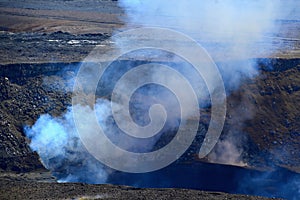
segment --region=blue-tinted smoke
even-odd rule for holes
[[[229,93],[234,90],[239,88],[239,86],[245,78],[252,78],[259,74],[256,58],[262,58],[281,54],[282,49],[294,49],[291,42],[288,47],[279,41],[285,38],[287,32],[282,28],[281,23],[286,20],[300,20],[299,10],[300,6],[300,1],[294,0],[276,0],[272,1],[268,0],[261,0],[249,1],[243,0],[239,1],[233,0],[216,1],[194,0],[160,1],[162,0],[120,0],[119,4],[126,10],[128,27],[150,26],[155,27],[167,27],[184,33],[190,36],[199,42],[208,52],[216,62],[221,72],[226,89]],[[227,139],[219,144],[218,148],[209,156],[213,162],[221,162],[229,164],[240,164],[240,160],[241,150],[236,147],[241,141],[246,142],[239,138],[233,138],[229,136],[230,140]],[[279,191],[273,191],[274,196],[285,197],[291,199],[297,199],[300,197],[299,190],[300,187],[299,180],[290,175],[284,183],[277,183],[275,188]],[[271,174],[266,173],[262,176],[260,174],[255,177],[248,177],[240,182],[251,188],[244,187],[244,192],[254,194],[272,196],[272,192],[264,191],[260,190],[259,182],[264,182]],[[249,113],[241,112],[236,118],[237,124],[240,124],[254,114],[249,108]],[[289,33],[289,37],[295,37],[295,35]],[[217,152],[218,149],[226,150]],[[233,130],[236,132],[242,131],[240,130]]]
[[[256,63],[252,58],[268,56],[278,50],[281,46],[272,44],[274,37],[280,28],[280,23],[276,20],[285,19],[293,8],[299,7],[299,1],[269,1],[265,0],[259,1],[236,1],[232,0],[224,1],[209,1],[187,0],[170,1],[148,0],[119,0],[120,5],[124,8],[128,18],[127,23],[129,27],[142,26],[152,26],[172,28],[189,35],[195,39],[208,50],[213,59],[217,62],[223,77],[227,91],[236,90],[244,77],[252,77],[258,74]],[[88,153],[82,144],[76,132],[72,114],[72,108],[69,108],[66,114],[60,117],[53,117],[47,114],[41,116],[33,126],[24,128],[26,135],[31,140],[30,147],[39,154],[43,164],[57,176],[60,182],[76,181],[94,183],[105,183],[110,174],[110,170],[106,168]],[[117,138],[115,130],[109,122],[111,115],[108,107],[110,102],[103,100],[99,100],[94,107],[99,120],[113,141],[124,141]],[[240,155],[240,151],[235,148],[236,141],[228,140],[222,144],[226,147],[226,159],[241,162],[237,159]],[[299,181],[292,178],[281,188],[286,189],[285,195],[290,191],[294,192],[298,189],[298,193],[291,193],[295,196],[299,194]],[[260,179],[268,178],[264,177],[249,177],[239,183],[257,186]],[[130,148],[134,145],[141,145],[147,150],[151,149],[156,141],[152,141],[146,144],[140,143],[129,143],[125,148]],[[88,107],[80,107],[83,119],[88,122],[85,113],[94,111]],[[241,192],[271,196],[262,192],[251,192],[245,188],[241,188]],[[224,154],[215,153],[215,160],[222,160]],[[246,119],[241,114],[237,120]],[[153,73],[154,77],[161,75]],[[249,112],[244,114],[248,116]],[[297,188],[292,190],[288,188]]]
[[[267,57],[276,53],[281,49],[283,44],[275,40],[277,36],[284,37],[284,33],[281,29],[281,25],[280,20],[293,19],[298,16],[296,8],[300,6],[300,2],[295,0],[281,1],[283,0],[264,0],[248,1],[244,0],[240,1],[233,0],[217,1],[195,0],[159,1],[161,0],[120,0],[119,3],[125,10],[127,15],[127,23],[129,27],[143,26],[164,27],[170,28],[186,34],[190,36],[197,41],[204,47],[216,62],[222,61],[218,65],[222,73],[227,91],[237,89],[244,77],[252,77],[258,74],[257,65],[255,60],[248,60],[254,58]]]
[[[250,174],[242,175],[239,179],[240,184],[236,192],[255,195],[270,197],[283,198],[293,200],[298,200],[300,196],[300,175],[281,168],[274,171],[268,172],[263,172],[254,174]]]
[[[42,162],[45,167],[53,172],[60,182],[76,182],[99,183],[105,183],[106,180],[109,173],[107,169],[93,157],[88,153],[81,142],[76,130],[73,118],[72,108],[69,108],[67,112],[61,117],[52,117],[47,114],[41,115],[34,125],[31,127],[25,127],[24,131],[27,137],[31,140],[30,145],[31,149],[38,153]],[[91,108],[78,105],[82,113],[93,112]],[[102,103],[102,108],[98,108],[101,112],[106,104]]]

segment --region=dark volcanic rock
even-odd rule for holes
[[[299,150],[298,146],[299,136],[296,131],[300,128],[297,111],[299,102],[297,85],[297,81],[300,80],[299,74],[299,60],[286,60],[282,59],[277,62],[273,61],[274,71],[266,70],[262,64],[262,75],[252,80],[246,80],[239,90],[232,93],[228,99],[228,114],[223,132],[223,136],[234,134],[231,130],[243,130],[247,138],[246,143],[241,146],[244,150],[243,155],[243,160],[254,167],[269,167],[274,165],[285,166],[298,172],[300,164],[299,157],[294,155],[299,155]],[[64,112],[71,101],[71,90],[68,84],[68,80],[75,76],[78,67],[78,63],[51,63],[49,64],[15,64],[1,66],[0,80],[1,100],[0,108],[1,122],[1,144],[0,146],[1,158],[6,160],[1,168],[13,170],[12,165],[7,162],[17,163],[20,167],[23,159],[25,155],[33,156],[27,144],[29,141],[24,137],[23,130],[25,125],[32,125],[37,119],[42,114],[48,113],[53,116],[57,116]],[[191,162],[195,161],[196,155],[203,139],[205,130],[209,119],[209,108],[205,108],[201,111],[202,115],[198,137],[181,159],[182,162]],[[246,118],[246,123],[241,125],[239,121],[241,117],[241,110],[247,115],[247,112],[252,113],[250,117]],[[40,168],[40,165],[36,158],[33,162]],[[283,152],[281,144],[284,147]]]
[[[262,200],[266,198],[244,195],[235,195],[218,192],[207,192],[194,190],[180,189],[143,189],[124,186],[104,185],[94,185],[70,183],[58,184],[60,183],[46,183],[30,182],[8,181],[0,181],[0,198],[3,199],[125,199],[147,199],[151,200],[170,199],[189,199],[187,200],[198,199],[216,200],[225,199],[238,199],[242,200],[246,199],[255,200]]]
[[[45,63],[58,62],[68,62],[72,61],[75,62],[79,62],[83,60],[90,52],[96,45],[101,44],[105,40],[109,38],[109,35],[100,33],[96,34],[87,34],[73,35],[69,33],[59,32],[47,33],[14,33],[0,32],[0,37],[2,48],[1,46],[0,51],[1,55],[0,62],[5,64],[14,63],[16,64],[21,63],[39,63],[47,62]],[[21,73],[25,71],[17,71]],[[25,66],[30,68],[30,65]],[[37,73],[38,71],[33,72]]]
[[[48,81],[45,86],[44,77],[30,72],[30,68],[26,73],[22,66],[23,65],[17,65],[14,69],[7,67],[12,70],[5,76],[0,76],[0,88],[1,92],[0,101],[0,115],[1,119],[0,138],[0,154],[1,163],[0,168],[4,170],[25,171],[36,169],[42,167],[37,154],[32,153],[28,145],[28,141],[25,137],[23,132],[24,126],[33,124],[42,113],[50,113],[53,115],[58,115],[64,111],[70,103],[71,99],[71,94],[63,90],[57,90],[51,83],[50,78],[56,84],[60,84],[60,88],[68,88],[64,83],[63,78],[55,76],[48,76]],[[53,68],[49,68],[45,67],[44,70],[49,73],[53,72]],[[19,73],[23,73],[20,77],[15,75]],[[2,72],[6,71],[5,67],[2,67],[3,71]],[[15,74],[10,72],[16,72]]]

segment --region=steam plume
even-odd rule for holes
[[[171,1],[147,0],[120,0],[119,3],[125,10],[128,18],[126,22],[130,26],[147,26],[168,27],[187,34],[197,40],[200,44],[206,48],[214,60],[223,62],[218,66],[222,74],[227,91],[231,91],[237,88],[244,77],[252,77],[258,74],[258,72],[255,60],[249,59],[269,54],[276,50],[272,45],[272,37],[276,34],[279,27],[275,20],[283,18],[291,11],[285,5],[285,1],[269,1],[265,0],[259,1],[236,1],[232,0],[224,1],[217,1],[179,0],[175,2]],[[71,114],[72,108],[69,108],[69,111],[63,116],[59,118],[54,118],[48,115],[42,115],[33,127],[27,127],[25,131],[27,135],[31,140],[31,148],[38,152],[45,166],[53,171],[58,173],[61,181],[82,181],[96,183],[105,182],[110,172],[86,152],[77,135]],[[104,100],[97,100],[95,109],[98,114],[99,123],[102,124],[111,136],[112,140],[118,141],[119,137],[112,121],[110,122],[111,114],[107,106],[111,103]],[[139,149],[136,151],[146,151],[152,149],[158,138],[143,145],[143,149]],[[223,155],[222,152],[214,152],[210,158],[221,161]],[[227,140],[223,142],[226,151],[233,148],[229,146],[237,141]],[[169,124],[168,129],[174,129],[178,125],[177,116]],[[83,119],[88,123],[88,119],[84,119],[85,113],[93,111],[88,107],[81,107]],[[161,102],[171,102],[168,95],[161,95]],[[136,147],[139,143],[134,142],[127,144],[126,148],[132,149]],[[228,158],[234,164],[236,161],[236,155],[228,154],[233,158]],[[291,0],[289,5],[295,6],[297,2]],[[191,76],[192,72],[185,71],[187,77]],[[263,41],[266,44],[264,49],[260,48]],[[140,115],[140,118],[146,121],[145,116]],[[116,41],[116,45],[122,48],[121,44]],[[154,80],[159,74],[153,73]],[[285,7],[285,11],[281,12],[281,7]],[[88,73],[86,77],[92,77]],[[108,82],[114,79],[107,79]],[[239,150],[235,153],[240,154]],[[144,92],[148,92],[147,88]],[[92,126],[89,130],[93,130]]]
[[[128,25],[163,27],[168,27],[190,35],[206,48],[215,61],[223,61],[217,65],[221,71],[227,91],[229,92],[238,88],[243,79],[256,76],[258,72],[256,61],[252,58],[257,58],[271,55],[281,48],[281,45],[273,46],[273,36],[276,36],[280,28],[279,20],[294,17],[290,15],[294,6],[299,5],[298,1],[282,1],[278,0],[272,1],[265,0],[257,1],[236,1],[232,0],[224,1],[207,1],[189,0],[191,1],[179,0],[175,2],[154,0],[121,0],[120,3],[125,9],[128,16]],[[234,138],[229,136],[226,140],[220,142],[215,150],[210,156],[210,160],[214,162],[221,162],[227,164],[240,165],[241,150],[236,145],[242,142],[241,137]],[[237,119],[237,123],[241,123],[249,117],[242,115]]]
[[[54,118],[47,114],[41,116],[32,127],[25,127],[25,132],[27,136],[31,141],[30,146],[32,150],[38,152],[39,155],[42,162],[45,167],[53,172],[60,182],[77,182],[100,183],[104,183],[106,180],[108,175],[108,171],[104,169],[103,165],[90,155],[83,146],[77,133],[72,114],[72,108],[70,107],[66,113],[62,117]],[[93,112],[90,108],[84,107],[80,107],[83,113]],[[97,107],[96,109],[101,111],[105,110],[105,103],[103,103],[101,108]],[[104,119],[108,116],[102,116]]]

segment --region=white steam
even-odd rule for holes
[[[246,166],[247,164],[243,162],[242,157],[242,149],[237,147],[236,140],[232,138],[226,138],[225,140],[219,141],[215,148],[208,156],[208,161],[211,162],[223,164],[233,165],[240,166]]]
[[[27,136],[31,141],[30,146],[32,150],[38,152],[42,162],[46,168],[51,170],[57,177],[59,182],[78,182],[101,183],[105,183],[109,174],[109,170],[105,169],[101,163],[100,163],[88,153],[81,142],[76,130],[73,118],[72,108],[70,107],[66,113],[61,117],[54,118],[47,114],[41,115],[35,124],[31,127],[25,127],[25,132]],[[98,100],[94,110],[101,116],[100,124],[105,123],[109,116],[106,110],[110,104],[105,100]],[[77,105],[79,110],[84,114],[94,112],[90,107],[86,106]],[[92,131],[94,127],[90,127]]]
[[[227,0],[223,1],[215,0],[210,1],[200,0],[183,0],[171,1],[149,0],[120,0],[119,3],[126,11],[128,17],[126,21],[129,27],[140,26],[167,27],[189,35],[206,48],[209,53],[216,62],[220,62],[229,61],[226,63],[217,65],[221,71],[228,90],[237,88],[243,76],[250,77],[255,76],[257,73],[256,61],[246,59],[269,56],[281,47],[273,45],[273,36],[277,36],[278,31],[280,27],[278,20],[287,18],[290,14],[293,8],[300,6],[300,3],[294,0],[289,1],[273,0],[238,1],[234,0]]]
[[[119,0],[120,6],[124,8],[128,18],[126,22],[130,26],[151,26],[171,28],[189,35],[206,48],[214,60],[223,63],[218,65],[223,77],[227,91],[236,89],[244,77],[252,77],[258,73],[255,61],[249,59],[272,53],[275,49],[266,45],[266,48],[260,48],[262,43],[272,43],[272,38],[280,27],[276,20],[288,14],[290,9],[286,8],[284,13],[278,11],[285,5],[285,1],[274,0],[238,1],[231,0],[217,1],[182,0],[172,1],[148,0]],[[48,115],[42,115],[32,127],[25,128],[25,132],[31,140],[30,148],[38,152],[44,165],[49,169],[57,173],[60,181],[81,181],[93,183],[102,183],[106,181],[110,172],[100,163],[88,153],[80,141],[73,120],[72,108],[61,118],[55,118]],[[151,150],[157,141],[157,138],[146,143],[130,141],[120,135],[111,119],[110,107],[110,102],[105,100],[98,100],[94,108],[100,123],[112,141],[126,149],[138,151],[146,151]],[[228,163],[238,163],[241,152],[231,145],[233,141],[222,141],[221,146],[221,151],[211,153],[211,160]],[[82,120],[89,124],[89,119],[85,119],[86,113],[94,112],[92,108],[78,105],[82,113]],[[160,100],[167,103],[171,102],[168,95],[162,95]],[[177,120],[170,121],[170,129],[178,127]],[[153,79],[161,78],[160,74],[153,72]],[[122,43],[115,42],[117,46],[122,50]],[[93,77],[94,74],[87,73],[87,77]],[[92,132],[95,127],[89,127]],[[214,81],[214,76],[209,78]],[[107,80],[112,81],[113,77]],[[188,77],[189,72],[185,72]]]
[[[222,1],[188,0],[167,1],[153,0],[120,0],[119,3],[126,11],[128,17],[127,20],[129,27],[140,26],[164,27],[171,28],[186,34],[198,41],[201,45],[207,49],[209,53],[216,62],[222,74],[225,86],[228,92],[237,89],[244,78],[256,76],[258,73],[257,64],[254,58],[269,56],[274,53],[281,47],[280,45],[274,46],[273,43],[274,36],[277,36],[280,26],[279,20],[291,18],[291,13],[295,7],[300,6],[300,3],[294,0],[287,1],[277,0],[264,0],[246,1],[226,0]],[[236,146],[243,141],[239,138],[233,138],[229,136],[226,140],[220,141],[214,150],[209,156],[209,161],[227,164],[240,165],[244,165],[241,159],[242,150]],[[248,118],[242,115],[237,120],[238,125]]]

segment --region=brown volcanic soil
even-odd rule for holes
[[[111,1],[102,1],[92,0],[87,2],[78,0],[74,1],[60,1],[54,0],[46,2],[42,1],[31,0],[24,2],[16,1],[2,1],[0,9],[0,19],[1,29],[5,31],[16,32],[53,32],[60,31],[74,33],[112,33],[113,30],[120,27],[123,23],[120,19],[125,18],[122,10],[118,7],[117,2]]]
[[[77,183],[53,183],[31,182],[24,181],[2,180],[0,182],[0,198],[4,200],[9,199],[125,199],[147,199],[151,200],[176,199],[202,199],[206,200],[233,199],[242,199],[258,200],[269,199],[267,198],[244,195],[236,195],[217,192],[207,192],[194,190],[180,189],[144,189],[125,186],[105,185],[92,185]]]
[[[0,40],[1,44],[0,51],[0,95],[0,167],[2,171],[0,181],[0,199],[43,199],[47,198],[52,199],[78,198],[84,195],[100,198],[122,199],[135,198],[162,199],[174,198],[183,199],[199,198],[210,199],[261,199],[256,197],[230,195],[221,193],[213,193],[189,190],[164,189],[138,189],[119,186],[103,185],[67,184],[39,183],[35,181],[53,181],[50,176],[42,174],[43,178],[37,177],[25,178],[29,174],[5,174],[9,172],[25,172],[43,169],[37,155],[29,150],[23,131],[24,125],[32,125],[40,114],[48,113],[54,116],[59,115],[71,104],[71,93],[67,86],[67,80],[75,76],[75,66],[86,57],[96,44],[103,44],[104,40],[108,38],[115,29],[121,27],[123,23],[120,19],[125,16],[114,1],[101,1],[100,5],[92,1],[84,1],[85,6],[79,8],[83,1],[33,1],[19,2],[4,1],[0,3],[0,19],[1,27]],[[291,30],[287,38],[279,35],[277,39],[278,44],[283,43],[288,47],[293,44],[293,50],[283,49],[266,62],[273,62],[274,67],[272,71],[268,70],[262,62],[259,76],[253,79],[247,79],[228,99],[228,113],[223,135],[230,134],[230,129],[242,130],[247,134],[249,145],[246,152],[243,156],[245,161],[253,168],[270,168],[275,165],[284,167],[300,173],[300,148],[299,144],[300,132],[300,90],[300,49],[299,38],[300,28],[299,21],[286,21],[283,25],[283,30]],[[250,115],[242,125],[238,123],[241,115]],[[194,156],[186,159],[195,163]],[[58,90],[58,88],[68,88],[65,90]],[[64,74],[56,74],[62,70]],[[57,2],[61,3],[57,9]]]
[[[249,133],[255,144],[262,150],[270,152],[272,161],[274,161],[277,165],[291,168],[300,173],[300,150],[299,146],[300,132],[300,112],[299,108],[300,92],[300,64],[299,60],[291,61],[285,64],[292,67],[283,71],[283,66],[279,66],[279,69],[271,72],[263,72],[257,79],[257,83],[248,84],[248,88],[244,86],[240,89],[248,95],[250,102],[252,99],[252,105],[255,109],[255,113],[252,119],[248,119],[245,131]],[[257,88],[256,92],[254,88]]]
[[[267,70],[266,64],[261,64],[260,75],[254,79],[249,79],[244,82],[238,90],[229,96],[228,101],[227,123],[230,129],[241,129],[250,136],[250,140],[254,145],[249,150],[248,155],[251,159],[250,163],[255,166],[263,155],[266,153],[269,160],[265,160],[265,162],[273,163],[279,166],[286,167],[295,171],[300,172],[300,150],[299,141],[300,135],[299,131],[300,125],[300,113],[299,109],[300,91],[300,59],[270,59],[268,64],[272,61],[274,67],[272,71]],[[245,124],[238,124],[238,118],[245,118]],[[261,153],[261,156],[256,155],[257,151]]]
[[[300,80],[300,71],[299,59],[289,60],[285,59],[271,61],[275,63],[273,71],[267,71],[262,64],[259,76],[254,79],[247,79],[241,86],[239,90],[230,95],[227,100],[228,110],[223,136],[233,134],[231,129],[242,131],[248,136],[247,144],[245,147],[244,158],[244,162],[248,163],[249,167],[260,168],[268,168],[274,165],[288,168],[299,173],[300,160],[299,156],[300,152],[299,145],[299,118],[300,114],[298,109],[299,105],[299,89],[297,80]],[[53,116],[57,116],[64,112],[67,107],[71,105],[71,88],[68,88],[68,80],[75,76],[74,70],[79,63],[55,63],[51,64],[20,64],[2,65],[0,74],[1,96],[0,112],[1,116],[1,163],[0,167],[4,170],[23,171],[28,171],[41,168],[36,155],[32,154],[26,143],[23,131],[24,125],[32,125],[41,114],[48,113]],[[199,147],[196,141],[194,146],[193,144],[190,151],[183,161],[195,161],[192,155],[197,153]],[[201,125],[205,127],[207,123],[204,118]],[[203,110],[201,112],[205,113],[207,111]],[[246,119],[241,121],[242,118]]]
[[[64,1],[53,0],[45,2],[40,0],[16,1],[7,1],[0,2],[0,31],[1,45],[0,52],[1,56],[0,61],[1,64],[15,63],[58,62],[79,62],[83,60],[96,44],[98,44],[114,32],[135,27],[137,25],[125,23],[127,18],[122,9],[118,6],[117,1],[103,0],[91,0],[87,2],[82,0]],[[285,20],[277,19],[280,24],[280,30],[276,37],[272,37],[272,42],[261,41],[257,44],[255,49],[251,49],[252,57],[257,57],[256,51],[266,49],[280,49],[270,57],[283,58],[300,58],[300,21],[296,20]],[[216,60],[227,59],[226,50],[219,48],[218,52],[214,52],[215,56],[211,56]],[[199,41],[205,43],[210,42],[213,44],[206,47],[207,51],[216,51],[214,44],[221,44],[226,41]],[[71,42],[73,40],[81,40],[80,45]],[[270,41],[270,36],[265,35],[266,41]],[[260,57],[271,56],[261,54]],[[197,35],[194,36],[197,40]]]

